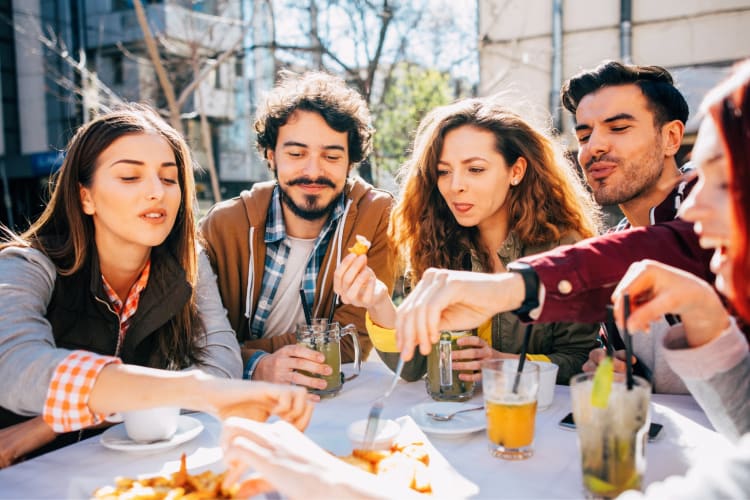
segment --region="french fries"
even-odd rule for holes
[[[382,477],[392,484],[398,484],[415,490],[421,493],[431,493],[432,489],[430,481],[429,467],[429,456],[423,442],[416,442],[405,445],[395,443],[390,450],[368,450],[354,449],[351,455],[338,458],[348,463],[371,473]]]
[[[356,235],[356,243],[352,246],[348,248],[348,251],[355,254],[359,256],[364,255],[368,252],[371,245],[371,243],[368,239],[361,235]]]
[[[141,479],[136,479],[120,477],[116,478],[115,486],[107,486],[97,489],[92,498],[104,500],[159,500],[164,499],[173,500],[226,499],[233,498],[237,490],[225,491],[221,486],[225,473],[217,474],[211,471],[207,471],[194,475],[188,473],[186,465],[186,456],[182,453],[180,470],[174,473],[169,477],[159,476]]]

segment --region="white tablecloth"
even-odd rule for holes
[[[220,423],[208,415],[196,414],[206,427],[197,438],[174,448],[149,454],[115,451],[104,448],[96,437],[0,471],[0,498],[84,498],[97,487],[112,483],[115,476],[153,475],[172,472],[178,468],[180,453],[188,454],[188,466],[192,472],[210,469],[218,472],[224,469],[218,444]],[[556,423],[570,411],[569,391],[567,386],[557,386],[554,401],[550,408],[537,414],[533,458],[515,463],[493,458],[488,453],[485,434],[481,432],[450,438],[428,435],[430,442],[446,458],[459,473],[479,486],[479,498],[581,498],[583,494],[580,465],[575,432],[562,429]],[[730,444],[713,430],[700,408],[690,396],[654,395],[652,399],[652,420],[665,425],[660,438],[647,446],[646,484],[683,472],[698,459],[725,452]],[[352,450],[345,433],[349,423],[366,417],[373,400],[384,391],[392,374],[374,355],[363,366],[363,374],[346,384],[339,395],[318,404],[307,434],[323,447],[337,454],[347,454]],[[408,383],[401,380],[384,407],[383,418],[396,418],[408,414],[411,406],[429,401],[423,381]],[[481,403],[481,394],[477,394],[471,402]],[[351,372],[351,366],[345,366],[345,372]]]

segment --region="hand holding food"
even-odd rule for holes
[[[410,498],[413,490],[380,479],[373,474],[351,467],[332,454],[324,450],[306,436],[285,422],[266,424],[243,419],[232,418],[225,421],[222,437],[222,446],[224,450],[224,459],[229,468],[225,480],[225,486],[230,486],[237,482],[250,467],[256,471],[285,497],[311,499],[320,498]],[[246,495],[245,490],[241,488],[238,495]]]
[[[390,295],[385,284],[378,279],[373,269],[368,266],[367,259],[350,248],[351,253],[344,258],[337,267],[334,276],[334,290],[340,297],[343,303],[367,308],[372,318],[374,312],[370,309],[377,306],[390,306]]]
[[[220,381],[216,380],[211,386],[200,392],[203,405],[209,408],[196,408],[202,411],[206,411],[222,419],[232,416],[239,416],[265,422],[271,415],[275,415],[300,429],[306,428],[312,415],[313,405],[307,393],[304,388],[286,385],[281,385],[255,381],[227,380]]]

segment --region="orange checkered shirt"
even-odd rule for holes
[[[55,370],[47,392],[43,413],[44,421],[56,432],[67,432],[94,425],[102,421],[107,416],[95,414],[88,408],[88,400],[98,375],[103,367],[111,363],[122,363],[118,357],[124,337],[130,325],[130,320],[137,310],[141,293],[146,287],[150,272],[150,259],[135,284],[130,290],[124,304],[102,275],[103,287],[114,310],[119,316],[119,334],[115,356],[105,356],[81,350],[73,351],[59,363]]]

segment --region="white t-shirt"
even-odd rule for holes
[[[273,301],[273,306],[265,324],[264,338],[271,337],[288,333],[294,332],[297,323],[304,323],[305,319],[299,292],[302,280],[309,257],[314,248],[315,239],[306,239],[294,238],[287,235],[286,242],[290,248],[284,271]]]

